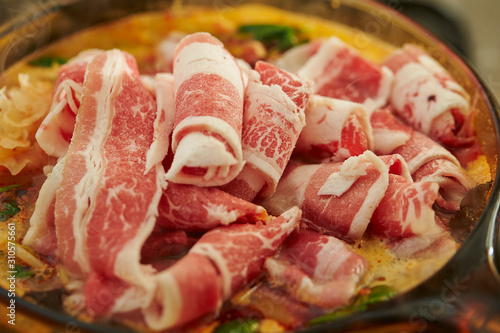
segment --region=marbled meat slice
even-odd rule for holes
[[[300,157],[315,161],[325,161],[341,162],[352,156],[356,156],[361,154],[365,151],[373,148],[373,139],[371,126],[368,113],[362,104],[313,94],[305,110],[306,120],[306,125],[302,131],[297,143],[294,153]]]
[[[404,124],[392,114],[389,109],[382,109],[373,113],[371,120],[373,129],[376,153],[391,154],[398,154],[402,156],[407,163],[414,182],[433,182],[438,183],[440,187],[438,196],[436,200],[436,204],[443,208],[450,210],[458,210],[461,200],[472,186],[471,182],[467,177],[463,171],[458,160],[445,148],[424,134],[419,132]]]
[[[164,170],[160,163],[146,173],[146,156],[154,138],[154,123],[157,111],[154,99],[142,84],[135,59],[128,54],[117,50],[110,50],[95,57],[89,64],[83,87],[82,101],[77,118],[75,130],[66,158],[61,184],[56,194],[55,221],[60,260],[67,272],[76,279],[83,281],[83,294],[87,307],[96,315],[107,315],[115,311],[126,311],[130,304],[116,303],[116,299],[130,294],[128,290],[135,289],[134,302],[139,303],[151,296],[151,271],[140,263],[141,247],[154,228],[163,184]],[[102,293],[109,294],[111,288],[113,294],[104,300],[95,297]]]
[[[266,62],[258,61],[255,66],[255,70],[251,72],[245,95],[242,140],[243,157],[246,163],[242,171],[233,181],[221,188],[225,191],[248,201],[252,201],[262,189],[262,195],[269,195],[273,193],[280,178],[288,162],[305,122],[304,110],[312,92],[311,83]]]
[[[372,215],[369,226],[369,232],[386,238],[406,237],[428,233],[436,224],[433,206],[437,198],[439,187],[438,183],[428,182],[418,182],[414,183],[399,175],[389,174],[389,184],[384,196]]]
[[[35,136],[38,143],[43,150],[50,156],[62,157],[66,154],[72,137],[75,124],[75,120],[81,101],[82,87],[88,63],[97,55],[104,51],[91,49],[82,52],[75,57],[71,59],[59,69],[52,102],[51,108],[48,114],[45,118],[37,131]]]
[[[170,145],[170,137],[172,133],[174,120],[174,110],[175,106],[174,95],[174,79],[172,74],[164,73],[155,74],[154,81],[154,89],[156,98],[157,112],[154,124],[154,132],[153,141],[147,153],[146,164],[146,170],[153,168],[157,163],[161,163],[167,155]]]
[[[383,197],[388,186],[389,168],[380,158],[370,151],[367,151],[361,155],[349,158],[345,162],[310,165],[291,165],[279,185],[275,194],[269,199],[261,203],[271,214],[275,214],[291,206],[298,206],[303,210],[302,222],[310,228],[342,238],[355,239],[360,239],[364,233],[370,221],[371,216]]]
[[[302,229],[292,233],[283,245],[277,258],[267,258],[264,267],[270,282],[277,285],[283,285],[287,291],[300,301],[319,306],[330,310],[347,305],[358,289],[358,284],[370,267],[368,261],[360,255],[353,252],[340,240],[332,236],[324,235],[312,230]]]
[[[48,175],[39,192],[34,211],[30,219],[30,227],[23,239],[22,244],[27,246],[39,253],[44,255],[56,257],[58,253],[57,240],[54,217],[56,197],[56,194],[62,180],[62,174],[65,163],[65,156],[61,157]]]
[[[415,45],[407,44],[402,48],[394,51],[383,63],[394,72],[394,85],[391,93],[390,100],[397,114],[415,129],[429,136],[434,140],[453,147],[471,144],[475,140],[471,128],[471,109],[469,103],[469,96],[466,92],[437,61],[432,58],[422,49]]]
[[[388,100],[391,88],[393,78],[393,74],[387,67],[376,64],[360,56],[355,49],[349,46],[336,37],[332,37],[322,42],[318,50],[297,72],[299,76],[310,79],[314,82],[315,93],[321,95],[334,98],[347,100],[364,104],[369,113],[376,109],[385,105]]]
[[[206,231],[222,225],[226,225],[238,221],[245,221],[250,222],[265,219],[267,215],[264,208],[238,198],[221,190],[210,187],[200,187],[192,185],[169,183],[162,195],[159,206],[159,216],[156,224],[167,229],[179,229],[187,231]]]
[[[243,166],[241,143],[244,86],[241,71],[236,61],[219,40],[207,33],[196,33],[187,36],[180,41],[176,49],[174,64],[175,118],[172,145],[174,155],[172,164],[167,173],[167,181],[204,186],[214,186],[226,184],[240,172]]]
[[[242,288],[260,275],[264,261],[275,254],[289,235],[297,228],[300,218],[300,211],[296,206],[280,216],[264,223],[250,224],[234,224],[218,227],[207,232],[191,249],[186,256],[181,259],[172,267],[156,275],[157,289],[154,299],[148,308],[143,311],[146,322],[150,328],[157,330],[178,326],[206,314],[215,313],[221,308],[222,303],[226,301]]]

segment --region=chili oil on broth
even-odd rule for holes
[[[335,35],[357,49],[364,57],[379,63],[396,47],[374,37],[364,43],[362,48],[355,42],[361,32],[352,29],[346,26],[314,17],[284,11],[261,5],[244,5],[216,10],[208,8],[186,7],[176,8],[169,12],[160,12],[141,14],[79,32],[49,46],[40,52],[17,63],[2,74],[0,85],[10,87],[18,85],[18,74],[28,73],[32,82],[43,81],[54,85],[60,65],[55,63],[48,67],[35,67],[28,64],[31,60],[44,56],[55,56],[68,59],[87,49],[94,48],[106,49],[117,48],[128,52],[134,56],[137,60],[141,73],[150,74],[156,71],[156,46],[173,31],[188,33],[206,31],[223,40],[236,35],[239,26],[250,24],[276,24],[292,26],[299,29],[308,40]],[[371,287],[382,284],[392,286],[399,292],[407,291],[420,283],[444,265],[454,253],[456,248],[446,252],[443,256],[421,257],[399,259],[390,251],[385,241],[373,236],[365,236],[362,240],[347,245],[353,250],[363,256],[369,261],[371,268],[359,287]],[[33,210],[37,192],[45,176],[41,169],[23,171],[21,176],[33,179],[26,195],[20,198],[21,213],[3,223],[0,227],[0,238],[7,239],[7,229],[3,226],[13,221],[19,226],[16,236],[19,243],[29,227],[29,218]],[[482,157],[468,166],[466,171],[476,184],[491,180],[490,166],[484,157]],[[26,265],[37,265],[40,271],[44,271],[43,265],[54,268],[53,263],[45,263],[28,249],[24,249],[34,257],[25,256],[26,263],[17,258]],[[45,290],[51,287],[60,287],[64,277],[55,270],[50,278],[50,283],[38,288]],[[24,282],[20,278],[18,282],[21,291],[32,291],[38,285]],[[217,321],[201,325],[196,331],[209,332],[216,326]],[[272,320],[267,323],[270,331],[284,328]],[[1,268],[5,267],[5,245],[0,252]],[[16,183],[17,177],[10,177],[4,173],[7,183]],[[233,305],[240,302],[238,295],[232,301]],[[238,49],[234,47],[233,52],[238,57]],[[268,58],[277,54],[267,54]]]

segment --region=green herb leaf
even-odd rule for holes
[[[10,191],[14,189],[20,188],[22,186],[19,184],[12,184],[14,185],[9,185],[2,187],[0,187],[0,193],[2,193]]]
[[[31,270],[31,268],[26,266],[16,265],[15,267],[15,271],[18,272],[15,274],[16,278],[23,279],[25,279],[34,276],[35,274],[33,270]]]
[[[372,288],[369,293],[363,294],[358,295],[352,304],[346,307],[336,311],[314,319],[308,323],[309,326],[316,325],[337,320],[341,318],[349,316],[357,312],[364,311],[367,309],[369,305],[380,302],[386,301],[392,298],[397,295],[397,291],[392,287],[385,285],[380,285]]]
[[[5,221],[14,216],[18,213],[20,212],[20,208],[15,200],[9,200],[3,202],[0,207],[0,222],[1,222]]]
[[[67,61],[67,59],[61,57],[55,56],[42,56],[42,57],[29,61],[29,65],[37,67],[51,67],[55,64],[65,64]]]
[[[282,25],[259,24],[255,25],[245,25],[239,27],[239,32],[242,33],[251,34],[253,38],[262,42],[270,48],[275,48],[280,51],[284,51],[294,46],[304,42],[298,36],[298,30],[288,26]]]
[[[259,321],[252,319],[245,320],[241,319],[229,321],[220,325],[215,328],[214,333],[257,333],[259,329]]]

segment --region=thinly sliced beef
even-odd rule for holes
[[[394,85],[391,95],[390,100],[397,114],[415,129],[446,145],[454,147],[473,144],[474,139],[473,132],[471,126],[471,109],[469,103],[469,95],[438,62],[428,55],[423,49],[411,44],[408,44],[392,53],[383,63],[394,72]]]
[[[458,161],[451,153],[438,143],[427,136],[419,132],[404,124],[391,113],[389,109],[377,110],[372,116],[371,121],[373,129],[376,153],[393,154],[398,154],[402,156],[407,163],[414,182],[433,182],[439,184],[439,194],[436,200],[436,204],[445,209],[452,210],[458,210],[461,200],[472,186],[471,182],[464,173]],[[390,140],[391,136],[395,139]]]
[[[401,176],[390,174],[388,188],[383,198],[372,215],[369,227],[370,232],[377,235],[388,238],[407,237],[427,233],[436,225],[435,213],[433,209],[433,205],[437,198],[439,186],[435,183],[427,182],[421,182],[413,183]]]
[[[168,229],[179,229],[187,231],[206,231],[221,225],[226,225],[238,221],[256,221],[265,219],[267,215],[265,209],[261,207],[240,199],[218,189],[209,187],[200,187],[192,185],[169,183],[161,198],[159,206],[159,216],[157,221],[157,225]]]
[[[344,163],[329,163],[313,165],[291,165],[280,183],[276,192],[270,199],[264,201],[263,205],[270,213],[275,214],[292,206],[298,205],[303,211],[302,220],[308,227],[343,238],[360,239],[364,233],[377,206],[381,201],[388,186],[389,168],[382,160],[370,151],[367,151],[361,155],[349,158]]]
[[[393,74],[387,67],[376,64],[360,56],[356,50],[346,44],[336,37],[332,37],[323,41],[314,53],[297,72],[299,76],[310,79],[314,82],[315,93],[320,95],[364,104],[369,113],[376,109],[385,105],[388,100],[391,88],[393,78]],[[314,44],[309,52],[316,50],[316,47]]]
[[[236,61],[219,40],[207,33],[195,33],[182,39],[177,46],[174,61],[175,118],[172,145],[174,155],[172,164],[167,173],[167,179],[173,182],[203,186],[216,186],[228,183],[241,171],[243,164],[241,141],[244,90],[242,74]]]
[[[65,157],[61,157],[48,175],[46,180],[41,188],[35,205],[35,209],[30,219],[30,227],[23,240],[22,244],[30,247],[38,253],[49,256],[57,256],[58,252],[54,213],[56,200],[56,194],[62,180],[62,173],[65,163]]]
[[[104,51],[91,49],[82,52],[62,66],[58,72],[58,78],[55,87],[51,109],[39,128],[36,134],[36,139],[41,148],[50,156],[61,157],[65,155],[68,149],[75,125],[75,120],[81,101],[82,87],[88,64],[95,56],[102,53]]]
[[[69,274],[83,283],[83,296],[89,310],[98,315],[109,314],[119,305],[114,300],[121,294],[127,295],[131,286],[140,291],[139,302],[151,296],[152,270],[140,264],[141,248],[155,224],[164,178],[163,168],[159,162],[150,170],[146,172],[146,157],[154,138],[154,123],[157,113],[156,104],[152,96],[142,84],[134,58],[118,50],[111,50],[96,56],[89,64],[83,87],[82,101],[77,118],[74,135],[67,154],[61,182],[56,194],[55,211],[55,223],[60,261]],[[98,296],[109,292],[110,285],[116,285],[113,297],[100,300]]]
[[[282,247],[277,258],[267,258],[264,267],[270,281],[274,284],[283,285],[289,293],[301,301],[319,306],[326,309],[332,309],[347,305],[351,298],[355,295],[358,288],[358,283],[367,272],[370,266],[366,259],[350,250],[342,241],[337,238],[306,229],[302,229],[291,234]]]
[[[297,146],[294,152],[299,157],[314,161],[325,161],[341,162],[352,156],[356,156],[361,154],[368,149],[372,149],[373,143],[372,130],[368,113],[362,104],[317,95],[313,95],[310,100],[305,110],[306,120],[306,124],[297,142]]]
[[[248,201],[252,201],[259,192],[264,188],[263,195],[272,194],[288,162],[305,122],[304,110],[312,90],[309,82],[267,63],[259,61],[251,73],[245,96],[242,142],[243,156],[246,163],[242,171],[233,181],[221,188],[225,191]]]
[[[260,275],[264,261],[275,254],[288,236],[297,228],[300,218],[300,210],[295,207],[276,218],[265,223],[249,224],[234,224],[218,227],[206,233],[193,247],[188,254],[170,268],[156,275],[157,288],[153,302],[144,312],[145,319],[149,327],[156,330],[178,326],[200,316],[218,311],[222,304],[242,288]]]
[[[309,228],[345,239],[360,239],[371,224],[370,232],[388,238],[405,237],[428,232],[435,224],[433,205],[437,195],[438,185],[430,183],[413,183],[407,165],[400,155],[375,156],[370,150],[356,157],[351,157],[344,162],[305,165],[297,163],[291,163],[278,187],[276,193],[269,199],[261,203],[272,215],[296,205],[303,210],[302,223]]]
[[[153,83],[157,107],[157,112],[154,124],[154,130],[153,141],[147,153],[146,160],[146,169],[148,170],[152,168],[158,163],[162,163],[169,150],[170,144],[170,137],[172,133],[174,120],[174,107],[175,103],[174,98],[174,80],[173,75],[165,73],[160,73],[155,75]]]

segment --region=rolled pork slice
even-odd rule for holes
[[[261,203],[269,213],[276,214],[287,209],[292,206],[297,206],[302,209],[302,223],[312,229],[344,239],[360,239],[366,230],[373,213],[383,197],[388,187],[389,175],[389,168],[384,161],[369,150],[361,155],[349,158],[345,162],[304,165],[297,163],[291,163],[280,182],[274,195]]]
[[[259,192],[264,196],[268,196],[274,192],[277,184],[290,158],[305,123],[304,110],[312,92],[311,83],[266,62],[259,61],[251,73],[245,96],[242,141],[243,156],[246,163],[242,171],[233,181],[222,187],[223,190],[247,201],[252,201]]]
[[[62,157],[66,154],[72,137],[75,124],[75,120],[81,101],[82,87],[88,63],[97,55],[102,53],[102,50],[90,49],[82,52],[70,60],[59,69],[58,74],[58,78],[55,85],[51,108],[48,114],[41,124],[35,135],[36,140],[42,149],[50,156]]]
[[[302,158],[317,162],[324,161],[341,162],[352,156],[361,155],[364,151],[373,149],[373,135],[368,113],[362,104],[318,95],[312,95],[305,110],[306,124],[299,137],[294,154]]]
[[[475,140],[470,129],[471,123],[471,109],[469,103],[470,98],[467,93],[436,60],[431,57],[420,47],[410,44],[406,44],[400,49],[392,53],[383,63],[394,72],[394,85],[391,93],[390,100],[396,114],[415,129],[437,141],[453,147],[471,144]]]
[[[373,113],[371,120],[374,135],[375,149],[375,153],[386,154],[398,154],[402,156],[407,163],[414,182],[434,182],[439,184],[439,192],[436,200],[436,204],[441,207],[448,210],[458,210],[461,201],[467,192],[473,185],[471,181],[465,174],[460,165],[459,161],[444,147],[424,134],[412,129],[410,126],[404,124],[388,109],[382,109]]]
[[[241,71],[236,61],[219,40],[207,33],[196,33],[187,36],[180,41],[176,49],[174,60],[175,121],[172,139],[173,160],[165,178],[172,182],[202,186],[218,186],[228,183],[240,172],[244,165],[241,144],[241,130],[242,126],[244,89]]]
[[[55,224],[55,210],[56,194],[62,180],[62,174],[65,163],[65,155],[58,160],[56,164],[48,175],[40,190],[39,195],[35,204],[35,208],[30,219],[30,226],[26,234],[23,239],[22,244],[29,247],[39,253],[48,256],[56,257],[58,254],[57,240]]]
[[[55,224],[58,243],[59,259],[67,274],[80,283],[74,293],[81,293],[87,309],[96,316],[108,316],[117,311],[126,311],[152,298],[153,287],[152,268],[140,263],[142,246],[153,230],[158,212],[158,205],[164,185],[164,171],[160,162],[146,172],[146,157],[154,138],[154,123],[157,113],[156,101],[142,83],[135,59],[128,54],[116,49],[98,55],[89,63],[83,86],[82,101],[76,120],[75,131],[68,150],[60,184],[56,194],[55,209]],[[129,301],[116,301],[121,298]]]
[[[370,267],[368,261],[348,248],[342,241],[337,238],[306,229],[301,229],[292,233],[281,248],[278,256],[266,259],[264,267],[268,279],[272,284],[284,286],[286,290],[298,300],[330,310],[347,305],[358,289],[358,284]]]
[[[275,254],[289,235],[298,227],[301,211],[295,207],[281,215],[264,223],[250,224],[234,224],[218,227],[207,232],[200,239],[183,258],[170,268],[157,274],[155,280],[157,287],[154,298],[148,307],[143,312],[145,320],[149,328],[156,330],[161,330],[181,325],[201,316],[219,311],[223,303],[255,279],[261,274],[264,261]]]
[[[155,75],[153,83],[156,98],[157,112],[154,124],[154,132],[153,141],[147,153],[146,160],[146,171],[148,171],[158,163],[161,163],[165,158],[169,150],[170,144],[170,137],[173,131],[175,106],[174,95],[174,79],[172,74],[164,73],[160,73]]]
[[[157,225],[167,229],[182,230],[196,232],[207,231],[221,225],[227,225],[236,222],[255,222],[264,220],[267,216],[265,209],[262,207],[233,196],[230,194],[216,188],[208,187],[200,187],[193,185],[169,183],[167,187],[163,192],[159,205],[159,213]]]
[[[389,68],[374,63],[369,60],[364,58],[353,48],[349,46],[336,37],[332,37],[320,43],[321,44],[318,49],[298,71],[297,74],[302,77],[312,80],[314,84],[315,93],[324,96],[351,101],[363,104],[369,113],[387,104],[393,80],[393,74]]]

